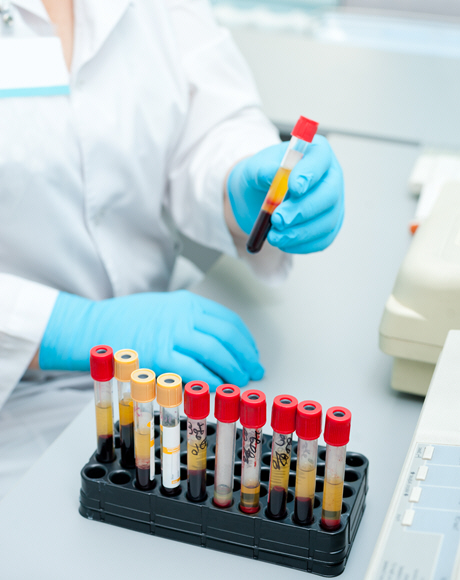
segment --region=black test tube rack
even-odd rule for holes
[[[155,414],[156,472],[154,489],[146,492],[136,488],[135,469],[124,469],[120,463],[119,437],[115,436],[116,446],[116,460],[108,464],[98,463],[95,452],[81,472],[80,514],[86,518],[198,546],[272,563],[329,577],[337,576],[343,572],[364,511],[368,482],[368,460],[362,454],[347,452],[342,512],[340,528],[333,532],[324,531],[320,526],[325,464],[325,447],[319,446],[313,523],[305,526],[298,525],[293,521],[296,460],[296,441],[293,445],[286,518],[272,521],[266,514],[272,437],[263,434],[260,511],[252,516],[239,511],[241,463],[241,429],[237,432],[233,505],[225,509],[215,507],[212,502],[213,493],[216,437],[214,424],[208,424],[207,499],[196,504],[186,498],[187,483],[186,418],[181,419],[181,491],[177,496],[167,497],[161,494],[161,473],[159,441],[159,416]]]

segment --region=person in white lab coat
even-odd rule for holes
[[[343,183],[341,170],[326,140],[317,136],[304,159],[291,174],[289,199],[280,206],[263,252],[250,257],[245,250],[248,225],[253,223],[285,149],[274,127],[261,112],[258,96],[249,70],[227,32],[215,23],[207,0],[17,0],[11,3],[13,23],[8,36],[46,37],[58,34],[69,73],[70,96],[0,98],[0,362],[0,405],[9,399],[0,414],[0,447],[17,460],[20,439],[23,447],[17,469],[0,462],[0,475],[19,471],[49,442],[89,396],[75,388],[83,379],[74,376],[53,384],[47,374],[28,377],[10,394],[28,367],[52,371],[87,371],[89,347],[105,342],[115,348],[133,348],[139,352],[140,365],[206,381],[214,388],[223,381],[243,385],[264,375],[254,340],[241,319],[226,308],[185,291],[166,292],[179,248],[176,230],[201,244],[246,260],[257,274],[266,279],[282,278],[289,270],[289,254],[322,250],[333,241],[343,221]],[[19,412],[27,426],[17,430]]]

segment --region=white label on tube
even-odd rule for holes
[[[180,424],[178,424],[174,427],[161,427],[162,435],[162,482],[164,487],[169,488],[177,487],[180,483]]]
[[[150,423],[150,480],[153,480],[155,476],[155,440],[154,420],[153,417]]]

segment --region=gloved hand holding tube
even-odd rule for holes
[[[165,293],[145,293],[97,301],[91,300],[63,292],[59,294],[43,337],[39,354],[39,367],[46,370],[66,370],[89,371],[89,351],[96,344],[109,344],[115,351],[128,347],[138,352],[141,367],[151,368],[158,374],[173,370],[188,380],[199,378],[209,384],[213,391],[222,383],[230,383],[244,386],[251,380],[261,380],[264,372],[254,340],[249,331],[239,316],[217,303],[184,290]]]
[[[332,243],[340,229],[344,218],[344,188],[342,170],[328,142],[324,137],[316,135],[313,140],[305,149],[303,157],[295,165],[289,175],[287,195],[271,216],[271,227],[267,239],[270,244],[288,253],[304,254],[323,250]],[[246,234],[250,234],[257,219],[269,189],[285,156],[289,143],[283,143],[266,148],[253,156],[242,160],[232,169],[227,182],[227,192],[234,216],[239,226]]]

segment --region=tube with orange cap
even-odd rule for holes
[[[318,123],[301,116],[297,122],[291,134],[292,136],[279,168],[272,182],[264,201],[259,214],[250,234],[247,244],[247,250],[251,253],[256,253],[260,251],[266,239],[271,227],[271,217],[274,211],[283,200],[288,190],[288,182],[291,171],[295,166],[303,157],[309,144],[313,139],[317,131]]]
[[[216,434],[215,468],[214,491],[213,503],[218,507],[225,508],[232,506],[236,434],[236,423],[239,418],[240,390],[237,386],[229,384],[223,384],[216,389],[214,410],[215,418],[217,419]]]
[[[346,463],[346,448],[349,438],[351,423],[351,414],[349,410],[343,407],[332,407],[327,411],[324,435],[324,439],[326,443],[326,458],[322,509],[321,526],[328,531],[332,531],[336,530],[340,527],[345,469]]]
[[[160,431],[161,469],[162,493],[169,496],[177,495],[181,491],[180,484],[180,408],[182,401],[182,380],[179,375],[172,373],[164,373],[157,378],[157,401],[160,407]]]
[[[134,439],[135,445],[136,483],[137,487],[142,490],[148,490],[153,489],[155,482],[155,456],[154,439],[155,435],[154,428],[154,401],[156,393],[155,384],[155,373],[148,369],[139,369],[132,372],[131,377],[131,395],[134,402]]]
[[[116,352],[114,356],[114,374],[117,381],[119,412],[119,426],[120,438],[121,464],[126,468],[135,468],[134,445],[134,427],[133,404],[131,393],[130,381],[132,372],[139,368],[139,364],[138,355],[136,351],[129,349],[124,349]]]
[[[281,519],[285,517],[286,513],[287,495],[288,491],[292,444],[292,437],[296,424],[296,411],[298,402],[295,397],[288,395],[278,395],[274,400],[272,408],[271,425],[273,430],[273,434],[271,452],[271,460],[268,501],[267,510],[268,516],[274,519]]]
[[[114,360],[112,348],[106,345],[100,345],[93,347],[90,351],[90,368],[91,376],[94,381],[97,439],[97,453],[96,457],[99,462],[106,463],[114,461],[115,456],[113,429],[112,381],[114,374]]]
[[[240,402],[240,421],[243,427],[241,488],[239,509],[244,513],[253,514],[259,511],[260,487],[261,459],[262,443],[263,436],[262,429],[266,422],[266,398],[264,393],[258,390],[248,390],[242,396]]]
[[[296,432],[298,437],[297,450],[297,466],[296,473],[294,519],[297,523],[303,525],[310,524],[313,520],[313,512],[316,483],[317,460],[318,446],[318,439],[321,433],[322,419],[322,408],[320,404],[314,401],[306,400],[298,404],[296,419]]]
[[[203,501],[206,497],[206,472],[207,450],[207,424],[206,420],[210,409],[210,397],[208,384],[202,381],[191,381],[184,387],[184,411],[187,417],[187,498],[192,501]]]

